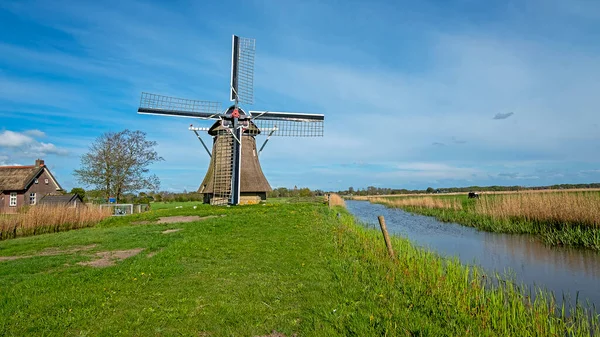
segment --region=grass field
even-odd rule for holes
[[[466,195],[451,195],[386,197],[358,198],[360,200],[368,200],[374,203],[380,203],[390,207],[398,207],[410,212],[436,217],[440,221],[459,223],[492,232],[528,234],[534,234],[550,245],[582,247],[600,251],[600,192],[596,191],[535,191],[531,192],[510,193],[502,194],[498,193],[482,194],[479,199],[468,199]]]
[[[379,232],[362,228],[342,207],[330,209],[323,203],[307,202],[288,203],[277,201],[269,204],[237,207],[212,207],[195,203],[154,204],[151,212],[124,217],[112,217],[91,228],[0,241],[0,335],[89,336],[264,336],[276,331],[287,335],[312,336],[586,336],[598,327],[598,316],[589,321],[584,310],[555,316],[551,296],[543,294],[533,301],[508,281],[495,288],[485,282],[492,276],[416,248],[401,237],[391,239],[399,259],[395,264],[389,259]]]

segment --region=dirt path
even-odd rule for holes
[[[216,216],[218,215],[211,215],[209,216],[203,216],[205,217],[197,216],[178,216],[160,217],[156,222],[150,221],[140,221],[132,222],[130,223],[136,225],[147,224],[154,224],[152,223],[161,224],[184,223],[207,220],[208,219],[221,217],[226,215]]]
[[[100,268],[114,265],[116,261],[120,261],[134,256],[140,253],[144,248],[136,248],[134,249],[127,250],[107,251],[95,253],[97,258],[91,261],[84,262],[80,262],[77,264],[88,266]]]

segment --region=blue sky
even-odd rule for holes
[[[255,104],[248,108],[325,114],[325,136],[321,138],[272,138],[261,156],[261,166],[272,186],[336,189],[377,187],[414,188],[484,185],[543,185],[559,183],[600,182],[600,3],[592,0],[414,1],[220,1],[15,1],[0,1],[0,165],[29,164],[41,156],[66,189],[79,185],[71,174],[92,141],[106,131],[141,130],[158,143],[157,151],[166,160],[150,167],[161,179],[163,191],[197,190],[210,160],[187,126],[194,120],[136,114],[140,93],[144,91],[180,97],[228,102],[231,34],[256,38]]]

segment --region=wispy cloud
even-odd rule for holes
[[[38,130],[29,130],[22,132],[18,132],[7,130],[5,130],[0,133],[0,150],[6,153],[2,155],[2,162],[12,162],[16,161],[16,158],[24,158],[43,157],[49,155],[56,155],[63,156],[68,155],[69,152],[65,149],[57,147],[54,143],[40,142],[33,137],[45,137],[44,133]]]
[[[453,136],[452,139],[453,143],[458,144],[463,144],[467,143],[467,141],[462,139],[457,139],[457,138]]]
[[[497,113],[493,118],[493,119],[498,120],[506,119],[510,117],[515,113],[511,112],[508,112],[510,113]]]
[[[29,145],[34,142],[33,138],[22,133],[15,132],[7,130],[0,133],[0,147],[11,148],[20,148]]]
[[[47,135],[43,132],[39,130],[35,129],[31,130],[27,130],[23,132],[25,134],[34,137],[41,138],[46,136]]]

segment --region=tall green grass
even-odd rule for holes
[[[416,312],[446,323],[444,327],[449,335],[465,335],[480,336],[484,335],[513,336],[588,336],[600,333],[600,317],[593,309],[574,302],[571,307],[564,301],[559,305],[552,293],[518,284],[506,276],[488,275],[479,267],[463,265],[455,258],[444,258],[432,252],[416,247],[404,238],[392,237],[392,243],[398,257],[398,263],[392,263],[386,256],[385,248],[378,231],[356,227],[351,217],[346,216],[341,220],[344,224],[339,231],[337,240],[340,254],[346,260],[360,260],[363,264],[355,263],[347,266],[347,273],[377,280],[382,299],[399,308],[379,323],[393,331],[397,320],[401,320],[402,311]],[[355,244],[349,244],[348,240],[355,240]],[[356,243],[360,246],[360,250],[355,250]],[[408,334],[415,331],[404,331]],[[395,330],[399,336],[401,331]]]

